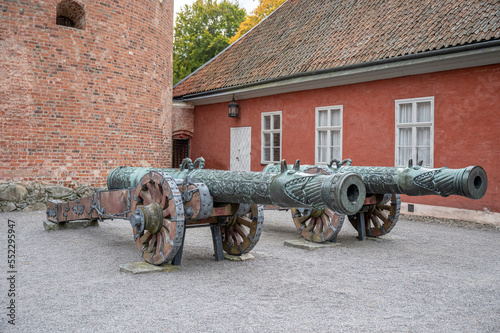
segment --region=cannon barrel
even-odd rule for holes
[[[411,196],[434,195],[439,195],[445,197],[452,195],[463,196],[472,199],[480,199],[485,195],[487,188],[487,178],[486,173],[482,167],[478,166],[471,166],[460,169],[450,169],[445,167],[437,169],[429,169],[417,166],[404,168],[350,167],[346,166],[339,169],[337,173],[350,172],[354,172],[359,174],[362,178],[368,193],[378,194],[379,193],[390,193],[403,194]]]
[[[483,168],[479,166],[471,166],[460,169],[451,169],[444,167],[437,169],[431,169],[422,167],[417,165],[404,168],[388,167],[350,166],[350,160],[344,160],[347,161],[346,166],[340,163],[320,166],[304,165],[300,166],[301,171],[305,171],[314,168],[321,172],[333,174],[346,172],[359,174],[365,184],[367,193],[372,194],[404,194],[410,196],[437,195],[445,197],[451,195],[457,195],[466,197],[472,199],[480,199],[485,195],[487,188],[487,175]],[[263,170],[267,172],[275,172],[280,169],[280,165],[269,165]]]
[[[230,171],[203,169],[160,169],[146,168],[120,167],[113,170],[109,175],[107,181],[108,189],[123,189],[137,186],[142,178],[150,171],[167,173],[175,179],[181,179],[196,183],[204,183],[208,188],[213,199],[214,203],[232,203],[265,204],[275,205],[283,207],[301,207],[319,209],[328,208],[343,214],[354,214],[362,207],[366,194],[365,187],[360,176],[354,173],[346,172],[331,175],[302,173],[296,170],[286,170],[281,173],[253,172],[249,171]]]

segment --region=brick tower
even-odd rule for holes
[[[0,2],[0,184],[7,182],[27,183],[36,182],[74,187],[82,184],[95,186],[104,184],[108,173],[112,168],[122,165],[149,166],[171,166],[172,41],[173,0],[39,0],[17,1]]]

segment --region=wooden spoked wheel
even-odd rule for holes
[[[341,215],[329,209],[318,210],[312,209],[304,209],[292,208],[291,211],[293,221],[300,235],[304,237],[307,240],[312,242],[321,243],[334,240],[340,231],[345,219],[345,215]],[[319,173],[326,174],[331,174],[333,173],[321,167],[312,167],[303,171],[306,173],[313,174]]]
[[[292,208],[291,212],[293,220],[298,230],[299,234],[307,240],[312,242],[321,243],[334,240],[335,237],[340,231],[345,219],[345,215],[340,215],[328,209],[321,210]]]
[[[349,216],[349,220],[355,229],[357,230],[357,226],[359,214],[364,214],[366,231],[366,235],[372,237],[377,237],[388,233],[393,229],[399,218],[401,205],[400,194],[386,194],[381,202],[377,205],[369,206],[365,212],[361,212],[355,215]]]
[[[172,260],[181,246],[185,228],[184,217],[184,209],[181,195],[175,182],[169,175],[158,172],[151,172],[142,178],[135,191],[135,195],[132,206],[132,213],[137,212],[143,216],[144,224],[143,230],[137,230],[137,227],[133,227],[136,244],[144,260],[151,264],[158,265]]]
[[[222,242],[224,251],[229,254],[234,255],[241,255],[247,253],[255,246],[259,239],[262,231],[264,216],[264,211],[263,206],[259,205],[253,204],[249,213],[243,216],[233,216],[228,219],[228,223],[224,226],[221,227]]]

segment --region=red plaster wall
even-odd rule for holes
[[[207,160],[206,168],[229,169],[230,149],[230,127],[252,126],[252,170],[259,171],[265,166],[260,164],[261,126],[261,112],[282,111],[282,157],[291,163],[298,159],[304,164],[314,164],[315,149],[315,107],[343,105],[343,158],[351,158],[354,165],[381,166],[394,166],[395,124],[395,100],[434,96],[435,107],[434,112],[434,167],[462,168],[471,165],[482,165],[488,174],[489,181],[487,194],[480,200],[472,200],[454,196],[447,198],[436,197],[402,198],[407,202],[479,210],[486,209],[500,213],[500,140],[498,134],[500,126],[500,64],[481,67],[412,76],[308,91],[297,92],[237,101],[240,106],[240,119],[227,118],[227,103],[199,106],[195,108],[195,135],[192,140],[191,158],[202,156]]]
[[[66,185],[84,184],[103,185],[110,170],[118,165],[157,166],[169,166],[171,158],[172,37],[173,1],[120,0],[108,1],[97,0],[77,1],[86,11],[85,26],[83,30],[56,25],[56,7],[59,0],[33,1],[2,1],[0,7],[0,180],[61,182]]]
[[[184,135],[192,138],[194,131],[194,105],[186,105],[178,106],[174,103],[172,110],[172,136],[180,135]]]

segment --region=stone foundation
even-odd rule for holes
[[[47,201],[51,199],[56,199],[66,201],[70,201],[89,196],[98,191],[106,188],[102,187],[98,188],[83,185],[72,188],[66,187],[59,185],[40,183],[38,182],[26,184],[7,182],[0,185],[0,212],[27,211],[45,210]]]

